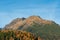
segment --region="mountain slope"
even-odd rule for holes
[[[14,19],[11,23],[6,25],[4,29],[9,29],[16,30],[20,28],[21,29],[25,29],[31,26],[33,26],[31,25],[35,23],[33,22],[35,22],[41,25],[42,24],[51,24],[53,22],[46,20],[45,20],[41,18],[38,16],[31,16],[27,18],[20,18]]]
[[[7,26],[6,25],[4,29],[13,30],[23,30],[29,32],[30,32],[36,35],[36,37],[39,36],[45,40],[60,40],[60,26],[53,21],[45,20],[38,16],[31,16],[27,18],[21,18],[15,19],[15,22],[14,20],[9,24]],[[25,20],[22,20],[23,19]]]
[[[34,24],[33,25],[33,26],[26,29],[25,31],[33,33],[37,36],[41,36],[42,38],[46,40],[46,39],[55,40],[53,39],[57,40],[60,39],[60,26],[56,25],[58,24],[45,25],[40,25],[36,23]]]

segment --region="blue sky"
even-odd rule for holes
[[[36,15],[40,16],[44,19],[51,20],[55,21],[57,24],[60,24],[60,0],[0,0],[0,28],[3,28],[6,24],[10,23],[13,19],[18,18],[24,17],[28,17],[32,15]]]

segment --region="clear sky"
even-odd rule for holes
[[[17,18],[26,17],[33,15],[37,15],[42,17],[43,19],[52,20],[59,24],[60,24],[60,0],[0,0],[0,28],[3,28],[6,24],[10,23],[13,19]]]

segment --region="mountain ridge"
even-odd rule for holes
[[[27,18],[22,17],[24,18],[18,18],[14,19],[11,23],[7,24],[4,29],[11,29],[15,30],[19,28],[20,27],[24,26],[23,29],[28,27],[32,25],[33,24],[35,23],[33,22],[40,24],[40,25],[43,24],[49,24],[49,25],[53,23],[55,23],[55,22],[47,20],[42,19],[40,16],[31,16]]]

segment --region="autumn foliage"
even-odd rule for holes
[[[39,37],[35,37],[35,35],[31,33],[23,31],[17,30],[12,30],[14,31],[10,30],[1,30],[0,33],[0,40],[43,40]]]

